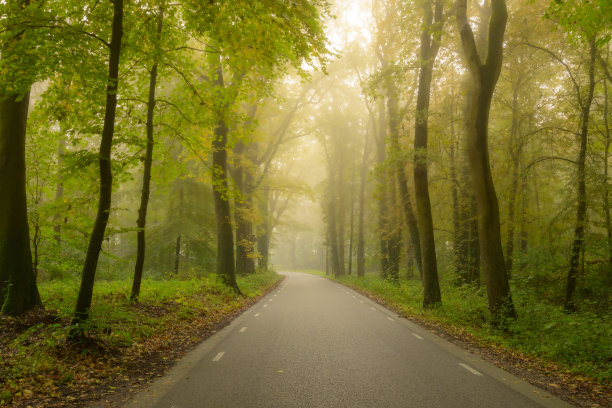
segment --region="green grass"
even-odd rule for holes
[[[612,381],[612,312],[603,315],[585,311],[569,314],[564,313],[559,306],[543,302],[530,292],[513,287],[513,299],[519,317],[504,330],[493,327],[490,323],[485,288],[475,288],[467,286],[455,286],[447,282],[442,282],[442,306],[425,311],[422,306],[422,287],[419,280],[403,281],[397,284],[381,279],[378,275],[368,274],[361,278],[354,275],[341,277],[336,280],[346,285],[361,289],[384,300],[409,315],[455,327],[460,327],[479,340],[511,350],[516,350],[557,364],[574,374],[590,377],[604,385],[609,385]],[[326,275],[319,271],[308,271],[322,276]]]
[[[113,356],[132,355],[135,349],[144,348],[149,351],[165,341],[149,342],[154,336],[165,338],[181,335],[197,324],[215,323],[227,315],[239,310],[252,299],[261,295],[281,278],[274,271],[237,278],[242,296],[222,284],[219,278],[214,275],[184,280],[174,279],[161,280],[143,279],[139,304],[129,303],[129,295],[132,282],[128,279],[112,281],[101,280],[96,282],[90,316],[85,328],[85,335],[93,342],[82,347],[70,347],[66,342],[79,285],[77,280],[44,282],[38,285],[46,311],[22,320],[5,317],[0,318],[0,403],[10,403],[32,396],[56,396],[61,387],[87,381],[83,372],[91,369],[88,364],[96,364],[96,371],[119,372],[120,358],[113,360]],[[108,366],[102,368],[100,361]]]

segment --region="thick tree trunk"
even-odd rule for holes
[[[504,318],[513,318],[517,315],[513,306],[501,242],[499,207],[491,173],[488,148],[488,121],[492,97],[502,65],[503,40],[507,19],[506,0],[492,0],[486,62],[482,63],[477,50],[473,33],[466,15],[466,0],[458,0],[457,17],[463,49],[472,80],[472,86],[466,123],[470,168],[478,211],[478,226],[480,250],[488,296],[489,308],[494,323],[502,323]]]
[[[137,252],[133,282],[130,299],[135,302],[139,296],[143,271],[145,256],[145,232],[147,211],[150,193],[150,187],[151,171],[153,159],[154,137],[154,125],[155,95],[157,79],[158,63],[159,62],[155,61],[150,72],[149,91],[147,106],[146,135],[147,139],[145,158],[144,162],[143,179],[140,205],[138,213],[137,226]],[[157,32],[158,40],[160,39],[163,27],[163,12],[160,11],[157,27]]]
[[[584,244],[584,237],[586,225],[587,200],[586,191],[586,157],[588,142],[588,128],[590,116],[590,112],[593,99],[595,86],[594,69],[596,50],[596,44],[595,39],[592,39],[590,45],[589,77],[588,93],[585,100],[581,104],[582,109],[581,118],[580,146],[577,161],[577,204],[576,223],[574,233],[574,239],[567,279],[566,294],[564,308],[567,312],[571,312],[575,311],[574,293],[576,288],[578,271],[580,267],[580,256],[583,252]]]
[[[427,163],[428,121],[433,66],[440,46],[441,27],[437,27],[441,22],[443,10],[442,2],[438,0],[435,7],[435,19],[431,1],[424,2],[424,19],[420,56],[421,65],[420,70],[416,110],[414,147],[415,151],[414,166],[414,178],[419,240],[421,248],[421,265],[424,293],[423,307],[427,308],[442,302],[438,278],[436,254],[431,206],[429,194]],[[432,27],[432,20],[436,27]]]
[[[227,156],[228,129],[225,123],[223,108],[218,114],[217,125],[214,130],[214,138],[212,144],[212,154],[213,194],[215,206],[215,213],[217,228],[217,273],[222,279],[225,284],[238,291],[235,272],[233,229],[232,225],[230,204],[228,197]],[[217,73],[215,81],[215,85],[220,88],[224,88],[223,70],[221,64],[221,59],[219,56]]]
[[[4,196],[0,201],[0,312],[6,315],[18,315],[30,309],[42,306],[36,282],[32,261],[27,214],[25,150],[26,138],[26,129],[29,101],[29,90],[22,95],[0,96],[0,189]]]
[[[90,239],[83,268],[80,288],[74,314],[73,323],[87,320],[92,299],[95,275],[104,236],[110,213],[112,188],[111,150],[114,133],[119,73],[119,63],[123,30],[123,0],[115,0],[113,4],[114,10],[113,14],[112,33],[110,46],[108,83],[107,85],[105,115],[99,154],[100,186],[98,209]]]

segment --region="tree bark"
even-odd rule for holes
[[[0,95],[0,190],[5,196],[0,202],[0,310],[3,315],[18,315],[30,309],[42,306],[36,282],[32,261],[27,214],[25,150],[26,138],[26,130],[29,102],[29,89],[22,95]]]
[[[414,166],[414,178],[418,228],[421,259],[421,265],[424,294],[423,305],[426,309],[442,302],[438,278],[435,243],[428,182],[427,156],[428,122],[431,86],[434,62],[440,46],[441,26],[443,15],[443,5],[441,1],[437,0],[435,6],[435,19],[431,0],[423,3],[424,11],[423,32],[421,37],[420,66],[416,111],[414,147],[415,151]]]
[[[352,168],[351,182],[350,197],[349,195],[350,201],[350,220],[349,243],[348,266],[348,275],[352,274],[353,257],[354,225],[354,197],[355,175],[355,169],[353,163]]]
[[[468,155],[470,160],[470,169],[478,211],[478,226],[480,250],[488,296],[489,309],[494,323],[499,324],[506,318],[515,318],[516,314],[512,300],[501,241],[498,200],[492,180],[488,148],[488,122],[492,97],[501,69],[503,53],[503,41],[507,19],[508,18],[505,0],[492,0],[488,36],[486,63],[481,62],[466,12],[467,0],[458,0],[457,9],[457,21],[463,49],[468,68],[472,78],[472,89],[466,121]]]
[[[98,261],[110,213],[112,189],[111,151],[114,132],[119,74],[119,64],[123,31],[123,0],[114,0],[113,5],[113,17],[108,68],[109,69],[106,99],[105,115],[99,154],[100,187],[98,209],[90,239],[83,268],[80,288],[74,314],[73,323],[78,323],[87,319],[92,299],[95,275]]]
[[[589,80],[588,87],[588,92],[585,100],[581,104],[582,109],[581,118],[580,146],[577,161],[577,205],[576,222],[574,232],[574,239],[567,279],[566,294],[564,308],[567,312],[572,312],[576,310],[574,295],[577,283],[577,276],[580,265],[580,256],[583,252],[584,244],[584,238],[586,223],[587,202],[586,189],[586,157],[588,142],[588,128],[590,116],[590,112],[594,94],[595,83],[594,72],[596,49],[595,37],[590,42],[590,55],[588,76]]]
[[[137,301],[139,296],[145,258],[145,234],[146,220],[150,191],[151,170],[153,159],[154,137],[154,112],[156,103],[155,97],[158,67],[158,62],[156,57],[150,72],[149,91],[147,106],[146,133],[147,140],[143,174],[140,206],[138,211],[137,228],[137,252],[133,282],[130,298],[131,301]],[[157,26],[157,39],[161,41],[161,35],[163,27],[163,12],[160,9]]]
[[[228,197],[229,193],[227,170],[227,153],[228,129],[225,123],[225,106],[221,106],[220,112],[217,112],[217,125],[214,130],[214,138],[212,144],[212,154],[213,194],[215,206],[215,213],[217,228],[217,273],[226,285],[238,291],[235,272],[233,231],[230,206]],[[215,81],[215,85],[220,88],[225,87],[221,59],[219,56]]]

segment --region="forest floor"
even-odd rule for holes
[[[385,281],[374,275],[359,278],[355,275],[333,278],[319,271],[306,271],[332,279],[353,289],[409,320],[427,329],[431,332],[530,383],[578,407],[612,407],[612,344],[610,320],[594,316],[570,316],[557,314],[542,305],[533,305],[533,299],[522,299],[520,293],[514,297],[519,317],[518,323],[503,330],[491,327],[486,321],[486,300],[482,293],[472,296],[463,288],[443,287],[443,307],[431,310],[422,310],[422,288],[419,281],[402,282],[398,285]],[[529,302],[530,310],[524,309]]]
[[[161,375],[190,349],[216,332],[274,288],[283,277],[271,272],[238,278],[238,282],[243,294],[238,295],[226,288],[213,276],[198,279],[180,280],[143,280],[140,302],[131,305],[127,297],[131,284],[130,280],[97,282],[89,326],[86,330],[86,341],[75,346],[66,342],[72,309],[78,289],[78,283],[65,281],[41,283],[40,290],[46,309],[33,311],[19,318],[0,317],[0,406],[21,407],[119,407],[132,395]]]

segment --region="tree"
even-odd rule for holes
[[[106,94],[106,104],[103,129],[99,152],[100,187],[97,213],[90,239],[82,272],[82,278],[74,314],[73,322],[77,323],[87,320],[92,299],[96,269],[110,213],[112,189],[111,151],[114,132],[117,101],[117,93],[119,81],[119,63],[121,51],[121,42],[123,34],[123,21],[124,15],[123,0],[113,0],[113,14],[111,40],[109,46],[108,72]]]
[[[31,5],[28,0],[10,2],[2,4],[4,18],[2,23],[4,30],[0,45],[1,55],[0,66],[6,74],[0,87],[0,190],[5,198],[0,201],[0,313],[10,315],[18,315],[29,309],[42,306],[32,262],[27,213],[25,147],[30,88],[39,73],[35,53],[32,52],[38,39],[33,30],[26,28],[31,25],[37,10],[36,5]]]
[[[467,17],[467,0],[457,0],[457,22],[466,63],[472,79],[472,90],[466,115],[467,146],[471,173],[478,210],[478,228],[480,244],[480,251],[487,290],[489,307],[494,322],[500,322],[505,318],[514,318],[516,314],[512,300],[501,241],[499,207],[491,173],[488,146],[488,123],[492,96],[501,70],[503,49],[503,41],[507,18],[507,13],[505,0],[492,0],[488,34],[488,40],[486,57],[483,63],[476,46],[473,32]]]
[[[415,151],[414,168],[414,179],[418,226],[424,293],[423,307],[429,307],[441,302],[441,297],[438,279],[435,243],[428,182],[427,159],[428,120],[429,112],[430,92],[434,64],[440,45],[441,27],[443,15],[443,3],[438,0],[435,4],[435,13],[431,1],[424,2],[423,32],[421,38],[419,82],[416,109],[414,146]]]
[[[154,137],[154,114],[156,103],[155,96],[156,92],[159,61],[157,54],[160,50],[154,50],[155,54],[149,76],[149,93],[147,103],[146,134],[146,151],[144,159],[144,167],[140,206],[138,211],[137,228],[137,252],[133,283],[131,291],[130,298],[133,302],[139,297],[145,257],[145,231],[147,212],[150,193],[151,170],[153,159]],[[161,42],[163,26],[164,12],[163,8],[159,8],[156,25],[157,43]],[[178,270],[178,262],[175,269]]]

